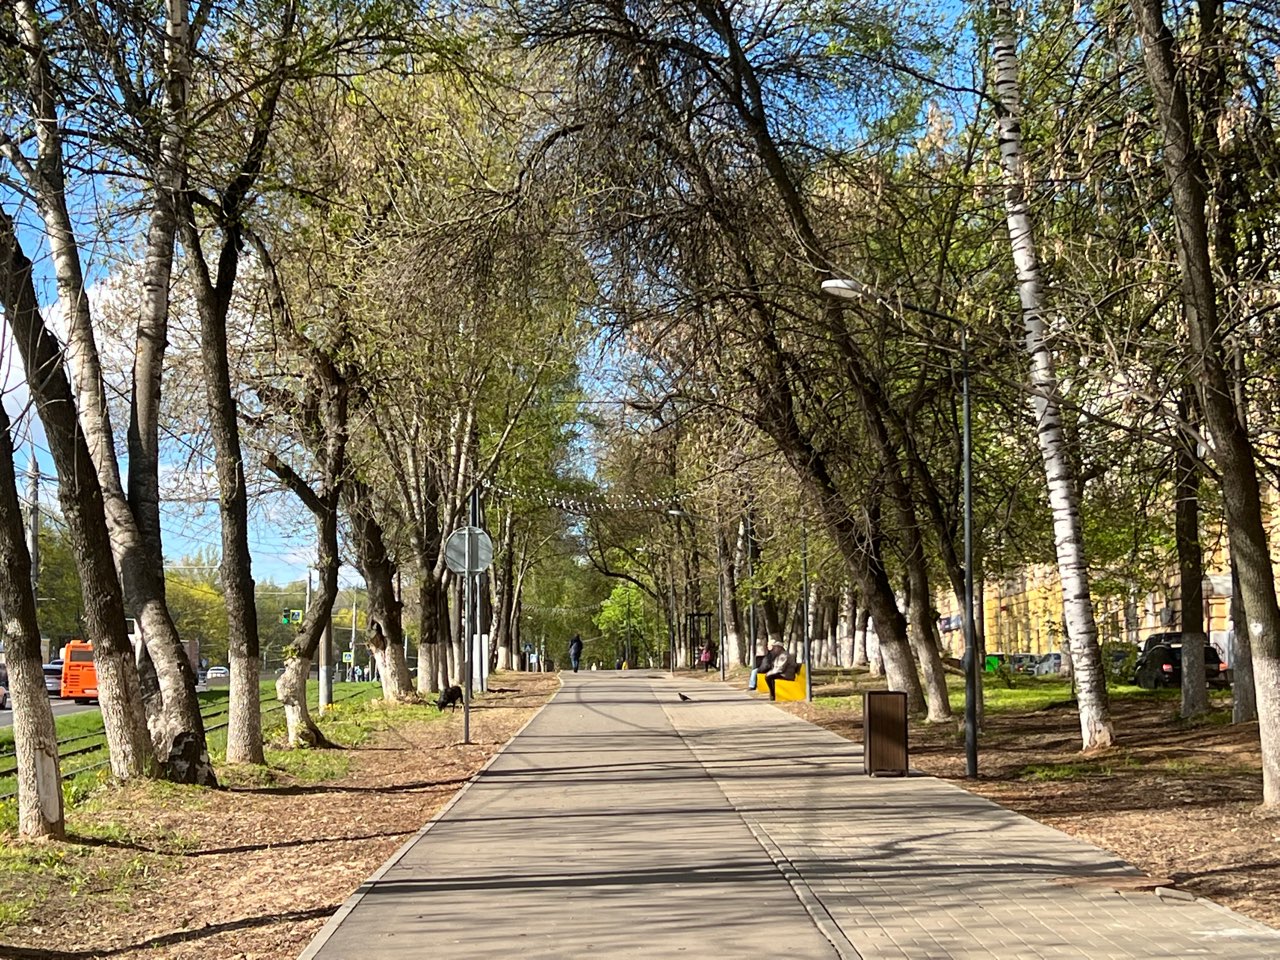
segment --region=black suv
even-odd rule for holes
[[[1146,689],[1181,686],[1182,672],[1182,633],[1160,633],[1152,635],[1145,640],[1135,667],[1133,683]],[[1218,650],[1206,642],[1204,649],[1204,666],[1208,686],[1224,688],[1229,687],[1229,681]]]

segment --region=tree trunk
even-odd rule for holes
[[[856,668],[866,668],[870,667],[867,638],[870,614],[868,609],[864,606],[857,609],[856,614],[856,626],[854,631],[851,658],[851,665]]]
[[[208,405],[209,428],[216,454],[216,470],[222,526],[222,553],[220,571],[228,617],[230,684],[226,758],[229,763],[265,763],[261,731],[259,638],[248,536],[248,500],[236,405],[231,385],[228,356],[227,317],[238,264],[240,232],[235,224],[226,225],[216,284],[208,269],[189,196],[184,200],[181,219],[182,236],[193,275]]]
[[[858,613],[856,596],[851,585],[845,585],[840,589],[837,635],[837,657],[841,666],[856,666],[857,648],[855,630],[855,625]]]
[[[1188,718],[1204,714],[1209,708],[1206,673],[1203,667],[1206,642],[1203,612],[1203,564],[1200,538],[1198,501],[1199,471],[1189,437],[1180,430],[1175,451],[1175,534],[1180,576],[1182,648],[1181,717]],[[1186,422],[1191,418],[1190,388],[1184,387],[1180,409],[1181,418]]]
[[[923,687],[927,703],[927,723],[949,722],[952,718],[946,676],[934,631],[935,620],[932,614],[932,598],[929,591],[925,556],[917,528],[915,536],[907,534],[907,546],[912,552],[907,556],[910,630],[911,639],[923,676]],[[909,518],[914,523],[914,515]]]
[[[496,670],[511,670],[515,662],[512,646],[511,620],[513,613],[513,593],[515,582],[515,541],[514,512],[509,509],[503,514],[499,550],[501,562],[495,566],[492,580],[495,597],[491,604],[494,614],[490,640],[492,649],[496,657]]]
[[[1132,0],[1131,6],[1142,42],[1144,64],[1164,137],[1164,166],[1171,186],[1172,212],[1177,228],[1179,263],[1195,381],[1202,384],[1205,421],[1213,442],[1213,456],[1219,467],[1232,558],[1238,575],[1247,624],[1257,704],[1263,771],[1263,805],[1280,806],[1280,613],[1264,521],[1254,451],[1233,402],[1222,345],[1216,286],[1210,257],[1205,166],[1195,139],[1185,83],[1178,71],[1172,35],[1164,22],[1162,0]]]
[[[333,605],[338,593],[338,576],[337,507],[339,500],[339,491],[333,490],[317,498],[319,504],[305,501],[312,510],[317,530],[317,546],[318,588],[312,595],[297,634],[292,644],[287,648],[284,671],[276,681],[277,697],[285,708],[287,734],[290,747],[331,747],[336,746],[325,737],[311,717],[306,698],[306,683],[315,654],[331,625]],[[266,466],[284,479],[291,471],[269,456]],[[285,480],[296,492],[298,486]]]
[[[1083,747],[1089,749],[1111,746],[1114,737],[1089,587],[1089,575],[1084,550],[1078,486],[1062,423],[1060,397],[1044,314],[1045,306],[1031,216],[1026,196],[1020,123],[1021,107],[1014,22],[1009,0],[992,0],[1000,156],[1005,185],[1005,208],[1023,315],[1026,348],[1031,360],[1031,385],[1038,440],[1045,469],[1065,615],[1069,629]]]
[[[283,706],[285,715],[288,743],[291,748],[316,747],[324,739],[310,716],[306,698],[306,688],[310,670],[311,659],[300,656],[293,656],[286,659],[283,671],[275,683],[277,697]]]
[[[8,414],[0,405],[0,610],[4,611],[2,630],[11,701],[18,793],[18,834],[23,838],[50,837],[60,839],[65,836],[63,801],[56,731],[50,701],[44,683],[40,634],[32,585],[32,563],[27,546],[13,463],[13,452]]]
[[[1230,612],[1232,625],[1230,658],[1233,677],[1232,690],[1232,721],[1235,725],[1257,721],[1257,705],[1252,667],[1252,659],[1243,601],[1236,565],[1233,559],[1231,563],[1232,583],[1232,594]]]
[[[62,363],[62,348],[48,329],[40,313],[32,279],[32,264],[20,248],[8,213],[0,209],[0,303],[23,360],[27,382],[43,425],[59,478],[59,500],[70,537],[83,592],[86,632],[93,647],[100,702],[113,775],[122,779],[156,774],[156,762],[148,734],[134,655],[126,633],[123,600],[113,559],[101,488],[88,446],[75,414],[74,394]]]
[[[725,631],[725,649],[720,654],[725,657],[732,657],[737,664],[747,664],[748,658],[740,608],[737,602],[736,595],[738,586],[735,565],[737,551],[730,551],[724,531],[717,526],[716,533],[720,555],[723,561],[719,573],[723,603],[720,613]]]
[[[376,661],[384,699],[398,702],[412,699],[414,694],[404,655],[402,604],[395,592],[396,566],[386,546],[383,530],[375,515],[371,491],[364,481],[354,476],[348,476],[343,487],[359,568],[366,585],[369,625],[368,643]]]
[[[441,634],[441,616],[438,584],[429,567],[421,570],[419,582],[419,625],[417,691],[423,697],[445,688],[450,683],[447,660],[443,654],[443,647],[450,641],[451,633],[446,620],[446,630]]]
[[[159,519],[157,422],[175,228],[172,185],[176,114],[183,106],[171,96],[180,84],[167,83],[161,113],[167,128],[159,139],[161,151],[145,260],[129,434],[129,499],[125,494],[116,457],[115,440],[78,243],[68,210],[62,139],[57,123],[40,123],[37,128],[37,156],[31,184],[45,226],[62,309],[68,328],[67,350],[83,433],[97,472],[116,565],[122,580],[125,609],[141,626],[158,683],[155,695],[144,698],[153,743],[172,780],[216,786],[195,691],[195,675],[165,604]],[[34,6],[19,4],[19,21],[28,43],[29,92],[38,117],[56,118],[58,109]],[[165,75],[169,81],[185,59],[186,9],[181,0],[169,0]]]
[[[825,661],[827,665],[839,667],[845,664],[841,648],[841,633],[840,618],[841,596],[837,594],[827,598],[827,609],[825,643]]]

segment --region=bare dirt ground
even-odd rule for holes
[[[994,713],[987,717],[980,746],[980,779],[965,781],[963,743],[956,726],[910,725],[910,763],[913,768],[950,780],[991,800],[1113,852],[1154,877],[1166,878],[1179,888],[1210,899],[1270,925],[1280,927],[1280,820],[1261,814],[1261,768],[1257,724],[1229,726],[1221,710],[1202,723],[1184,723],[1177,718],[1177,701],[1115,698],[1111,707],[1119,739],[1115,747],[1089,754],[1080,752],[1080,729],[1074,704],[1065,703],[1038,710]],[[860,743],[863,736],[860,697],[850,697],[847,709],[788,702],[777,705]]]
[[[106,789],[73,824],[79,835],[68,842],[18,850],[20,867],[3,871],[0,898],[33,903],[25,919],[0,932],[0,958],[11,960],[88,960],[101,957],[188,960],[283,960],[296,957],[344,899],[409,837],[421,828],[536,711],[559,685],[555,675],[505,674],[494,676],[492,692],[472,705],[470,745],[462,745],[462,712],[436,719],[433,708],[407,708],[396,718],[373,718],[379,733],[348,751],[314,751],[319,769],[335,758],[345,773],[318,783],[276,772],[268,776],[220,769],[230,789],[209,791],[160,784]]]
[[[208,791],[159,784],[103,790],[72,822],[77,835],[68,844],[10,845],[0,864],[0,920],[5,903],[30,904],[23,919],[0,930],[0,957],[9,960],[90,960],[98,957],[199,960],[293,960],[353,889],[440,809],[489,757],[519,729],[559,684],[555,676],[504,674],[494,679],[495,691],[473,708],[471,745],[461,745],[461,713],[436,719],[433,708],[410,708],[395,717],[373,715],[374,736],[352,750],[314,752],[298,775],[220,771],[230,790]],[[978,782],[964,781],[963,745],[955,726],[911,725],[911,765],[1112,851],[1149,873],[1272,925],[1280,926],[1280,821],[1259,815],[1260,769],[1256,724],[1232,728],[1217,713],[1205,724],[1180,723],[1172,700],[1114,700],[1119,744],[1090,756],[1080,753],[1077,716],[1071,704],[990,714],[984,728]],[[816,687],[816,694],[845,694],[838,706],[795,703],[777,705],[860,742],[860,699],[845,688]],[[343,768],[326,778],[325,764]],[[713,683],[715,674],[692,674]]]

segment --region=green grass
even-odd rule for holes
[[[1039,710],[1073,706],[1075,697],[1070,681],[1059,676],[1035,676],[983,673],[982,680],[985,709],[991,713],[1012,712],[1031,712]],[[818,670],[814,676],[815,687],[825,689],[813,702],[820,708],[836,709],[848,706],[850,698],[857,698],[866,690],[885,689],[884,677],[872,678],[866,671],[832,670]],[[1117,684],[1107,687],[1110,698],[1177,702],[1179,695],[1178,689],[1147,690],[1128,684]],[[947,681],[950,704],[957,714],[964,708],[964,677],[948,672]],[[1221,722],[1215,715],[1208,722]]]
[[[20,924],[27,920],[31,911],[30,901],[19,899],[0,900],[0,930]]]
[[[62,746],[63,751],[91,749],[62,759],[62,774],[82,771],[64,781],[64,798],[69,809],[82,803],[110,778],[109,768],[97,765],[108,759],[101,713],[95,709],[54,718],[58,740],[82,736],[87,738]],[[330,738],[346,747],[365,741],[369,731],[349,721],[356,709],[381,695],[380,685],[370,683],[354,684],[335,684],[334,695],[340,700],[320,721]],[[226,729],[209,729],[227,723],[228,690],[217,688],[197,693],[206,725],[210,755],[217,763],[225,757]],[[264,735],[269,740],[284,737],[284,714],[275,696],[274,679],[260,681]],[[0,757],[0,795],[15,790],[12,727],[0,731],[0,754],[8,750],[10,757]],[[0,832],[16,830],[16,802],[10,799],[0,802]],[[309,681],[307,690],[309,706],[314,716],[318,713],[319,681]],[[332,722],[334,730],[328,733]]]
[[[1079,760],[1059,763],[1027,765],[1018,771],[1017,778],[1038,782],[1060,782],[1113,776],[1117,770],[1135,768],[1142,765],[1138,759],[1127,754],[1092,760]]]
[[[106,767],[64,781],[68,832],[88,844],[54,845],[7,843],[2,834],[16,835],[16,801],[0,802],[0,930],[31,921],[52,896],[103,897],[126,910],[138,891],[154,887],[167,870],[170,859],[193,847],[195,839],[149,821],[124,822],[112,811],[121,801],[117,792],[98,789],[110,779]],[[282,748],[285,719],[274,697],[274,681],[263,681],[263,726],[268,742],[265,766],[219,766],[220,781],[227,786],[307,785],[340,779],[350,772],[354,754],[349,750],[291,750]],[[448,718],[429,706],[387,706],[371,703],[382,695],[378,684],[336,685],[334,694],[340,699],[321,715],[316,704],[318,684],[308,684],[308,699],[314,717],[328,738],[346,749],[366,742],[379,731],[410,722],[442,722]],[[195,810],[211,805],[211,794],[203,788],[146,780],[128,785],[130,804],[174,810]],[[60,736],[101,733],[101,715],[95,710],[59,719]],[[208,726],[225,723],[226,689],[199,694]],[[92,852],[98,843],[114,848],[137,848],[137,852],[100,861]],[[210,753],[217,763],[225,753],[225,729],[209,732]],[[105,758],[105,749],[66,760],[64,770]]]

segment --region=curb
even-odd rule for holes
[[[404,842],[384,863],[347,898],[329,919],[296,960],[313,960],[346,919],[384,876],[441,820],[445,817],[471,787],[559,694],[564,689],[562,680],[560,685],[547,700],[471,777],[436,814],[411,837]]]

